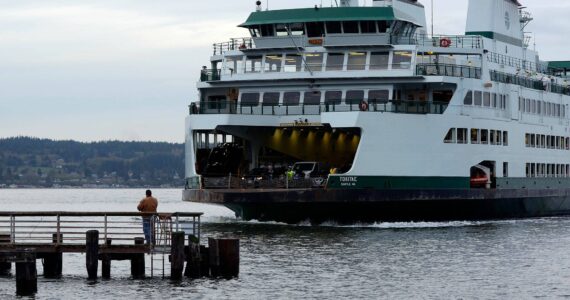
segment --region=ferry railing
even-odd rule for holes
[[[532,78],[511,74],[490,70],[490,76],[492,81],[504,83],[509,84],[513,84],[532,89],[567,95],[570,95],[570,86],[564,86],[554,83],[549,79],[545,77],[545,80],[540,80]]]
[[[203,69],[201,72],[200,77],[200,81],[204,82],[211,81],[219,81],[221,78],[221,69]]]
[[[189,114],[227,114],[250,115],[298,116],[309,115],[319,115],[323,113],[340,112],[369,112],[392,113],[419,114],[443,114],[446,110],[449,104],[448,102],[413,101],[403,100],[395,100],[373,99],[364,100],[358,99],[346,99],[343,104],[342,100],[329,101],[312,104],[281,104],[243,103],[236,101],[205,101],[192,103],[189,107]]]
[[[250,37],[244,37],[242,38],[233,38],[227,42],[217,43],[213,44],[213,55],[222,55],[228,51],[252,49],[255,48],[254,40]]]
[[[467,66],[463,65],[447,64],[429,63],[427,64],[417,64],[416,69],[416,75],[427,76],[449,76],[456,77],[471,78],[480,79],[482,74],[482,69],[477,67]]]
[[[111,239],[113,245],[133,245],[134,238],[144,238],[142,223],[142,217],[149,217],[152,221],[155,240],[164,240],[166,234],[176,231],[184,230],[188,234],[192,233],[198,237],[200,236],[200,220],[202,213],[185,213],[181,212],[165,213],[106,212],[0,212],[0,245],[67,245],[71,246],[85,244],[85,233],[90,230],[99,230],[100,245]]]
[[[481,36],[473,35],[436,35],[432,36],[425,34],[418,34],[411,36],[402,36],[390,35],[385,41],[386,44],[404,45],[414,45],[430,47],[439,47],[460,48],[479,49],[483,48],[483,41]],[[256,46],[253,38],[249,37],[244,37],[240,38],[233,38],[226,42],[217,43],[213,44],[213,55],[222,55],[228,51],[256,49]],[[302,37],[305,40],[298,46],[302,47],[309,46],[314,46],[309,39]],[[271,39],[277,39],[285,41],[290,41],[292,37],[288,36],[276,37],[268,37]],[[318,39],[322,45],[327,45],[327,36]],[[338,39],[343,37],[335,36],[332,39]],[[379,33],[378,38],[386,36]],[[300,38],[298,35],[294,38]]]

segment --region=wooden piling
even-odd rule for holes
[[[144,254],[140,253],[142,254],[133,254],[131,260],[131,274],[133,279],[144,279],[145,277],[145,263]],[[143,238],[135,238],[135,245],[144,245],[145,243],[145,239]]]
[[[55,246],[56,251],[55,253],[45,254],[44,259],[43,269],[45,278],[59,278],[62,276],[63,254],[59,251],[58,246],[62,240],[62,234],[53,233],[52,241]]]
[[[29,296],[34,295],[37,291],[37,280],[36,259],[36,255],[34,250],[26,249],[18,252],[17,255],[18,257],[16,263],[16,294],[20,296]]]
[[[93,280],[97,279],[98,262],[99,246],[99,231],[95,230],[89,230],[86,234],[86,266],[88,275],[88,279]]]
[[[238,277],[239,273],[239,239],[218,239],[218,248],[220,267],[219,272],[221,277],[227,278]]]
[[[219,275],[220,263],[218,247],[218,240],[214,238],[208,238],[208,249],[209,247],[208,256],[208,260],[209,264],[210,274],[213,277],[218,277]]]
[[[11,262],[0,262],[0,276],[5,276],[10,275],[11,267]],[[0,244],[10,244],[10,234],[0,233]]]
[[[184,274],[186,277],[195,278],[199,278],[201,275],[201,269],[200,260],[201,262],[200,253],[200,249],[199,240],[196,236],[192,235],[188,235],[188,250],[186,258],[186,268]]]
[[[200,245],[200,259],[201,257],[200,264],[200,274],[202,277],[206,276],[210,276],[209,257],[209,248],[203,245]]]
[[[102,257],[101,262],[102,260],[102,278],[105,279],[110,279],[111,277],[111,260],[107,254],[104,254]],[[112,245],[112,239],[108,238],[105,240],[105,244],[107,247]]]
[[[183,232],[172,232],[171,251],[171,280],[178,280],[182,279],[183,274],[185,257],[184,253],[185,233]]]

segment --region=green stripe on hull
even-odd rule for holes
[[[327,187],[331,189],[396,189],[400,190],[415,189],[470,189],[470,177],[414,177],[392,176],[352,176],[334,175],[329,178]]]

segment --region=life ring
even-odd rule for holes
[[[369,106],[367,102],[364,100],[362,100],[359,105],[360,110],[363,111],[368,111]]]
[[[445,48],[450,47],[452,43],[450,39],[448,38],[444,38],[440,39],[440,46]]]

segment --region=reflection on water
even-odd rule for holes
[[[207,236],[238,236],[241,240],[241,271],[238,280],[187,280],[177,283],[159,279],[129,280],[130,262],[112,262],[112,280],[89,284],[86,279],[85,256],[78,254],[64,254],[64,278],[60,280],[43,280],[40,275],[38,299],[71,298],[97,299],[168,298],[246,299],[273,298],[287,299],[314,298],[384,298],[397,299],[420,298],[424,299],[570,297],[570,228],[570,218],[559,218],[506,221],[422,223],[384,223],[369,225],[338,226],[333,223],[316,226],[306,224],[290,225],[268,222],[244,222],[235,220],[233,213],[225,208],[181,202],[181,192],[177,190],[156,190],[160,211],[205,211],[203,233]],[[143,197],[143,190],[0,190],[0,204],[4,210],[90,210],[134,211],[139,198]],[[0,299],[14,298],[15,279],[0,278]],[[38,273],[43,272],[39,262]]]

